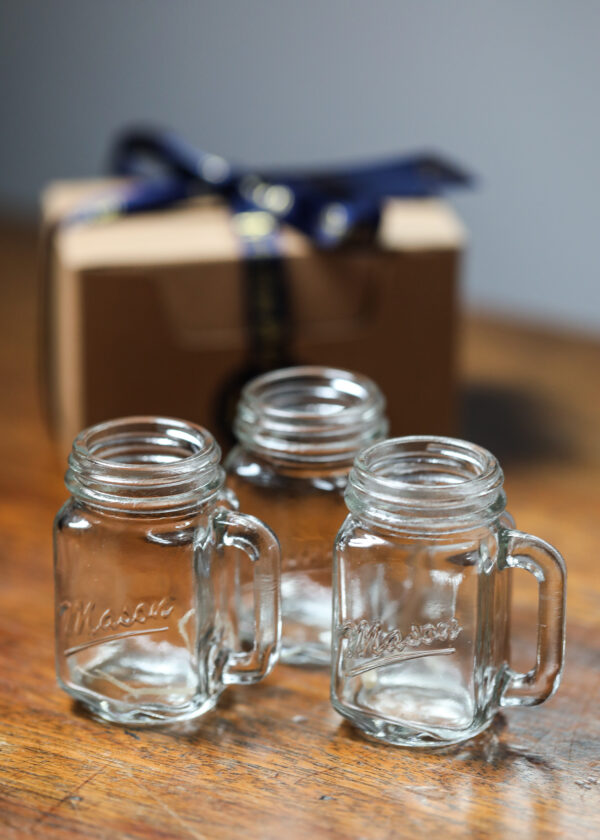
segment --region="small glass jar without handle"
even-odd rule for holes
[[[317,366],[284,368],[258,377],[245,386],[238,406],[234,429],[239,442],[225,461],[229,485],[238,497],[243,508],[264,520],[278,536],[282,553],[282,661],[295,664],[329,664],[331,635],[331,581],[333,540],[346,514],[343,496],[352,462],[359,450],[384,437],[387,430],[384,399],[378,387],[367,377],[341,370]],[[252,605],[248,603],[244,611],[249,614]]]

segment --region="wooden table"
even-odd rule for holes
[[[559,693],[543,707],[500,714],[490,732],[445,754],[417,753],[366,742],[329,707],[327,674],[280,666],[261,686],[227,691],[215,712],[192,725],[169,732],[129,730],[92,721],[57,688],[54,677],[51,554],[51,521],[64,496],[62,468],[45,436],[35,397],[35,239],[30,230],[0,226],[1,291],[0,320],[0,536],[0,837],[172,838],[303,838],[530,837],[586,838],[600,835],[599,611],[598,526],[600,519],[600,344],[474,318],[464,324],[461,358],[465,412],[462,433],[492,448],[504,462],[510,506],[521,527],[544,536],[565,553],[569,570],[567,665]],[[519,581],[515,601],[515,647],[525,666],[531,650],[536,594],[529,581]]]

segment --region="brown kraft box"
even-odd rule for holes
[[[207,426],[227,448],[231,409],[226,394],[249,366],[249,335],[245,261],[227,208],[214,200],[197,200],[170,209],[96,223],[56,227],[63,214],[83,200],[103,192],[110,181],[53,182],[43,194],[44,247],[42,360],[44,401],[50,428],[64,453],[80,429],[105,419],[133,414],[155,414],[185,418]],[[386,203],[376,243],[320,252],[300,233],[287,227],[281,237],[289,318],[286,327],[287,363],[331,365],[363,373],[375,379],[387,398],[392,435],[455,432],[455,341],[458,275],[465,234],[459,221],[447,204],[437,199],[393,200]]]

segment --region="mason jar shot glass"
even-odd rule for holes
[[[441,437],[407,437],[383,441],[360,453],[351,472],[345,496],[349,514],[336,539],[334,558],[334,601],[331,697],[334,708],[369,736],[400,746],[421,747],[446,746],[472,737],[487,727],[500,707],[537,705],[551,696],[559,685],[564,653],[566,571],[561,555],[545,541],[506,526],[502,470],[493,455],[472,443]],[[523,568],[535,576],[539,589],[536,661],[527,674],[514,672],[510,664],[510,569]]]
[[[269,672],[276,659],[280,634],[279,549],[275,535],[257,519],[236,511],[233,498],[225,489],[219,448],[207,430],[187,422],[155,417],[133,417],[101,423],[82,432],[74,442],[65,481],[72,495],[57,515],[54,526],[57,672],[60,686],[101,718],[124,724],[157,724],[196,717],[214,706],[225,685],[256,682]],[[253,609],[251,639],[238,638],[236,573],[243,555],[251,568]]]
[[[286,368],[259,376],[245,386],[238,406],[234,429],[239,442],[225,461],[229,484],[245,509],[264,520],[278,536],[282,553],[282,603],[283,623],[281,660],[295,664],[330,664],[332,547],[335,536],[346,515],[343,494],[352,462],[360,449],[384,437],[387,429],[384,398],[376,385],[366,377],[342,370],[315,366]],[[251,602],[241,611],[251,615]]]

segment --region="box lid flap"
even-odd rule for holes
[[[122,217],[93,224],[74,225],[60,231],[59,240],[62,262],[73,270],[119,267],[142,268],[148,266],[185,264],[203,262],[237,261],[242,253],[240,242],[233,230],[227,208],[214,198],[201,198],[167,210]],[[378,236],[379,245],[388,250],[417,250],[460,249],[465,239],[464,228],[450,207],[438,199],[417,200],[391,199],[386,203]],[[49,225],[59,220],[64,214],[86,200],[99,197],[118,182],[113,178],[80,181],[60,181],[50,184],[42,194],[43,220]],[[290,258],[303,257],[310,253],[311,247],[307,238],[287,226],[282,233],[284,253]]]

